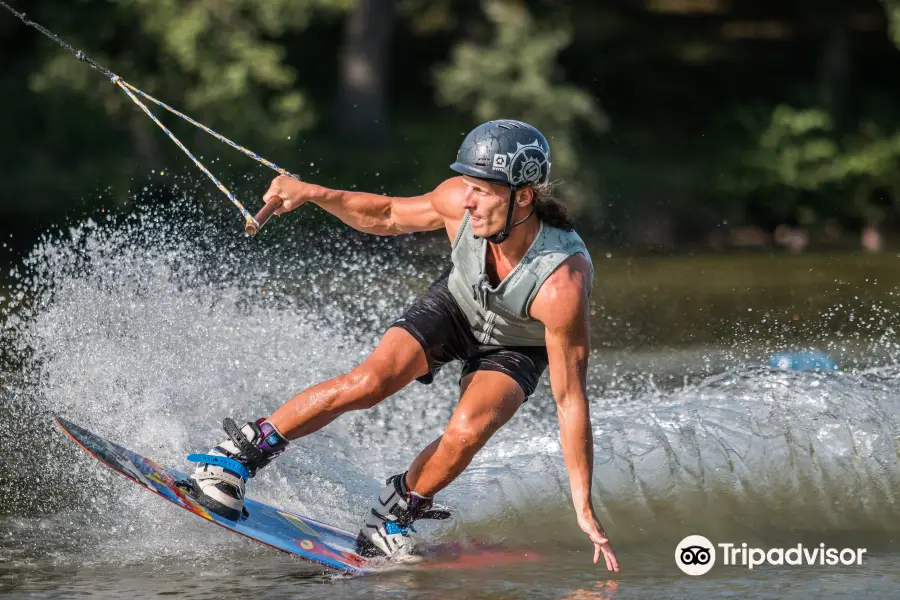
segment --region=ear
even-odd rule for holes
[[[525,188],[517,191],[516,198],[516,203],[521,206],[526,206],[532,202],[534,198],[534,191],[530,186]]]

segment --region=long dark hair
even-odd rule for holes
[[[575,223],[566,205],[556,196],[557,182],[547,182],[532,186],[533,193],[534,211],[540,221],[550,226],[570,231],[575,229]]]

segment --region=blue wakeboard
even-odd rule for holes
[[[71,439],[103,464],[184,509],[225,528],[306,560],[351,574],[360,575],[374,571],[366,566],[366,559],[355,553],[355,535],[323,523],[249,499],[245,500],[246,513],[237,521],[229,520],[209,511],[198,503],[191,494],[191,486],[187,474],[168,468],[98,436],[62,418],[57,418],[56,423]]]

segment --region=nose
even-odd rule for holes
[[[467,188],[463,198],[463,207],[468,210],[474,209],[476,205],[475,200],[475,194],[471,188]]]

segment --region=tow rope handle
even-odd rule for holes
[[[248,219],[245,226],[245,232],[250,235],[256,235],[258,232],[274,214],[276,210],[283,206],[283,199],[274,195],[256,215],[252,220]]]

